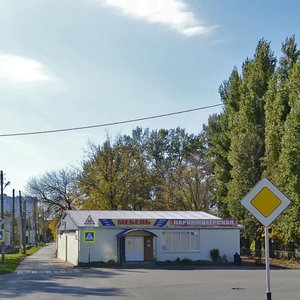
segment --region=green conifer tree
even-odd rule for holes
[[[281,231],[284,243],[292,249],[296,246],[300,244],[300,228],[299,224],[300,220],[300,166],[299,162],[300,154],[300,62],[299,60],[291,69],[287,87],[289,98],[290,112],[287,117],[284,127],[284,132],[282,140],[282,148],[279,160],[279,164],[281,168],[278,178],[279,186],[292,201],[292,204],[285,214],[280,219],[278,223],[277,229]]]
[[[270,44],[264,40],[260,40],[258,44],[253,60],[246,60],[243,66],[243,71],[242,82],[240,90],[240,95],[239,110],[232,122],[233,125],[230,131],[230,150],[228,155],[229,161],[232,167],[231,174],[232,179],[228,186],[228,194],[227,198],[229,210],[231,215],[239,218],[240,222],[245,225],[245,229],[242,234],[247,238],[258,237],[260,233],[256,230],[257,226],[253,219],[241,206],[241,200],[249,191],[261,178],[264,169],[261,161],[265,151],[265,114],[264,112],[265,98],[268,88],[269,82],[273,75],[275,70],[276,60],[270,48]]]
[[[299,52],[295,40],[294,36],[286,39],[286,40],[282,45],[282,51],[283,55],[280,59],[280,64],[270,83],[266,98],[265,111],[265,116],[266,120],[265,125],[265,142],[266,148],[264,160],[265,170],[266,168],[264,175],[270,179],[276,184],[279,184],[277,176],[281,173],[281,167],[278,163],[281,151],[282,139],[284,132],[284,125],[287,117],[290,111],[290,107],[288,102],[289,96],[289,91],[287,86],[287,82],[289,75],[291,69],[296,62],[299,56]]]

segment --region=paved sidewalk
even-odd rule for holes
[[[25,258],[20,264],[17,268],[15,272],[19,275],[31,273],[32,274],[47,274],[60,272],[58,273],[64,273],[69,272],[74,270],[74,266],[71,264],[63,261],[55,257],[56,253],[56,243],[51,243],[46,246],[42,248],[37,252],[32,255]]]

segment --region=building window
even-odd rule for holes
[[[190,249],[193,251],[195,251],[199,250],[199,232],[195,231],[191,231],[193,232],[190,232],[191,236],[190,242],[191,240],[191,245]]]
[[[163,231],[165,232],[162,232],[162,250],[164,251],[168,251],[172,250],[171,237],[171,232],[167,231]]]
[[[187,231],[183,232],[180,232],[180,234],[181,240],[180,238],[181,244],[181,250],[186,250],[184,251],[192,250],[190,244],[191,233]]]
[[[161,243],[162,247],[162,251],[198,251],[199,249],[199,231],[163,231],[162,234],[162,238]]]
[[[180,243],[180,232],[172,232],[171,237],[172,250],[181,250]]]

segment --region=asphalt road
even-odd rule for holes
[[[93,268],[89,269],[75,268],[71,265],[54,258],[55,245],[50,245],[24,261],[13,274],[0,276],[0,299],[44,300],[60,299],[67,300],[84,298],[88,300],[97,299],[110,299],[117,300],[121,299],[162,300],[211,300],[219,299],[228,300],[254,300],[266,299],[265,290],[265,269],[251,269],[242,267],[219,269],[207,269],[203,268],[191,269],[124,268]],[[300,270],[274,269],[271,273],[272,300],[300,300]]]

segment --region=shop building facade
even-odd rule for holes
[[[233,261],[233,255],[240,252],[240,227],[236,219],[221,219],[205,212],[195,211],[66,211],[59,223],[57,229],[57,257],[76,265],[81,263],[104,262],[140,262],[173,261],[177,259],[204,260],[211,260],[210,249],[218,249],[221,256],[225,256],[228,261]]]

